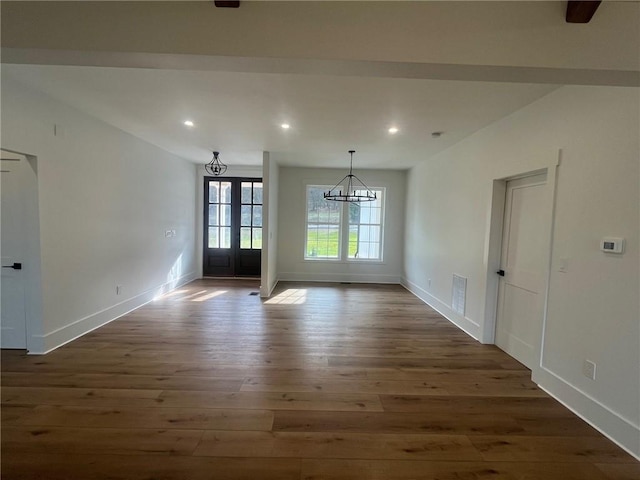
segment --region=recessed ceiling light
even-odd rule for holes
[[[290,125],[286,123],[282,123],[284,124],[281,124],[281,128],[285,130],[290,129]]]
[[[190,120],[187,120],[183,122],[185,126],[189,127],[193,127],[194,126],[194,122]]]
[[[390,127],[388,130],[389,133],[391,134],[395,134],[400,130],[396,127]]]

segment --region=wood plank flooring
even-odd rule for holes
[[[527,369],[494,346],[480,345],[399,286],[281,283],[272,299],[266,301],[248,294],[259,289],[255,281],[220,281],[204,279],[189,284],[45,356],[27,356],[21,351],[2,351],[2,404],[1,471],[3,479],[115,479],[130,480],[157,479],[436,480],[627,480],[640,478],[640,464],[535,386]]]

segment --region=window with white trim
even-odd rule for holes
[[[384,189],[371,189],[376,195],[376,201],[353,203],[348,204],[349,214],[349,239],[348,258],[353,259],[382,260],[382,237],[383,215],[384,193]],[[356,194],[365,195],[366,191],[357,191]]]
[[[324,200],[324,193],[332,186],[314,185],[308,185],[306,191],[306,230],[304,259],[310,260],[382,261],[384,214],[385,188],[371,188],[377,197],[375,201],[354,203],[347,203]]]
[[[307,185],[306,214],[306,226],[305,259],[340,259],[341,249],[342,211],[340,202],[325,201],[323,193],[332,187],[312,185]]]

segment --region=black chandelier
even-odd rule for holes
[[[225,173],[227,169],[227,165],[226,165],[219,160],[219,152],[213,150],[213,157],[210,163],[205,166],[205,170],[210,174],[215,176],[219,176]]]
[[[351,156],[349,173],[332,188],[324,193],[324,199],[332,201],[355,203],[373,201],[377,200],[376,193],[372,192],[357,176],[352,173],[352,166],[354,150],[348,152]],[[343,193],[342,189],[346,179],[346,192]]]

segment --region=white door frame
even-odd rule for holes
[[[42,308],[41,261],[39,208],[39,195],[37,169],[38,164],[37,157],[26,153],[2,147],[1,150],[12,153],[21,155],[25,157],[30,168],[27,188],[33,194],[25,196],[25,238],[23,265],[25,293],[25,305],[26,347],[28,352],[40,353],[44,351],[44,332]]]
[[[486,344],[495,344],[495,334],[498,305],[499,277],[496,272],[500,269],[501,260],[506,187],[508,181],[543,173],[547,174],[547,223],[549,227],[549,234],[544,246],[547,260],[544,275],[545,280],[544,293],[544,302],[541,335],[536,346],[536,360],[532,370],[532,376],[536,376],[541,365],[546,326],[551,268],[553,236],[554,232],[555,208],[557,185],[557,175],[562,153],[559,149],[557,158],[546,165],[542,164],[537,168],[521,172],[514,173],[504,177],[494,179],[493,184],[488,233],[485,251],[486,281],[485,312],[480,341]]]

